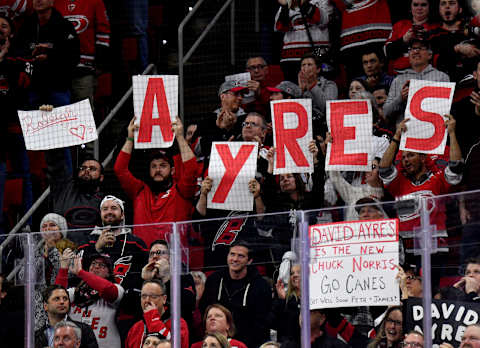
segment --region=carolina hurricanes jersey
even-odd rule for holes
[[[80,61],[78,65],[79,68],[86,68],[92,70],[95,68],[95,62],[101,59],[102,54],[98,51],[108,49],[110,45],[110,26],[103,0],[55,0],[55,7],[61,14],[73,24],[80,40]],[[107,59],[107,54],[103,57]]]
[[[32,10],[32,4],[33,0],[0,0],[0,14],[1,14],[11,19],[13,19],[16,17]]]
[[[117,309],[124,294],[124,289],[119,285],[115,284],[118,291],[118,298],[112,303],[110,303],[101,298],[91,305],[81,308],[73,304],[75,288],[69,288],[68,291],[71,304],[70,315],[72,320],[81,322],[90,325],[97,339],[98,345],[99,348],[121,348],[121,343],[120,336],[115,321]]]

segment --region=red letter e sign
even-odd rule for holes
[[[325,170],[366,171],[370,171],[373,158],[372,119],[372,113],[370,101],[366,100],[343,100],[333,101],[327,101],[326,109],[327,115],[327,124],[332,137],[332,143],[328,144],[326,158]]]
[[[174,135],[171,129],[171,125],[178,113],[178,76],[174,75],[154,76],[139,76],[133,76],[133,91],[134,113],[136,117],[136,124],[140,125],[139,131],[135,133],[135,148],[166,148],[172,146]]]
[[[422,80],[410,80],[409,93],[405,113],[405,117],[410,119],[407,125],[407,130],[402,136],[400,145],[400,149],[408,151],[431,154],[444,154],[447,137],[447,131],[444,123],[445,119],[443,115],[450,113],[450,109],[452,102],[455,87],[455,83],[426,81]]]
[[[276,151],[273,174],[296,173],[313,173],[313,156],[308,150],[308,145],[312,138],[312,108],[311,99],[295,99],[293,100],[286,100],[272,101],[271,106],[272,122],[274,138],[274,144]]]
[[[212,188],[207,197],[207,208],[230,210],[247,211],[253,210],[253,196],[249,191],[248,186],[248,182],[255,177],[257,163],[258,149],[258,142],[213,142],[212,146],[208,172],[209,177],[213,180]]]

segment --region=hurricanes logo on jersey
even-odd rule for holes
[[[217,232],[212,244],[212,251],[214,251],[216,245],[231,245],[236,239],[239,233],[243,228],[248,218],[236,218],[234,219],[227,219],[220,227]],[[234,212],[233,214],[229,214],[229,216],[236,215]]]
[[[69,20],[73,25],[77,34],[79,34],[86,30],[88,28],[89,22],[87,17],[83,15],[69,15],[64,17]]]
[[[130,269],[132,264],[132,259],[133,257],[134,256],[131,255],[127,256],[121,257],[115,262],[114,266],[114,270],[113,270],[115,281],[117,284],[121,284]]]

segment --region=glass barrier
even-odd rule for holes
[[[10,336],[17,346],[21,336],[26,347],[53,345],[54,331],[45,331],[48,320],[45,310],[69,315],[70,319],[90,328],[102,347],[128,342],[140,346],[146,338],[142,319],[153,325],[154,315],[148,311],[161,302],[164,327],[146,327],[172,340],[174,347],[183,347],[188,334],[189,345],[201,341],[206,332],[222,331],[232,339],[231,346],[238,346],[240,341],[253,348],[269,340],[304,346],[326,337],[341,339],[355,347],[365,347],[373,339],[374,347],[400,342],[406,332],[418,329],[435,348],[445,341],[458,348],[467,325],[478,322],[480,310],[476,304],[480,295],[480,261],[469,260],[480,253],[480,236],[477,232],[480,221],[480,192],[434,196],[405,196],[406,200],[380,202],[367,198],[357,200],[358,205],[307,211],[291,211],[277,214],[245,215],[226,212],[222,218],[198,220],[179,223],[97,228],[89,231],[56,231],[55,226],[41,225],[44,231],[2,237],[2,284],[0,307],[8,324],[20,315],[23,325],[15,327]],[[47,303],[42,297],[44,290],[56,283],[67,288],[64,298],[47,293]],[[166,288],[153,282],[143,285],[143,280],[159,278]],[[318,329],[327,335],[318,337]]]

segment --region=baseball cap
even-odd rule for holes
[[[293,97],[294,98],[298,98],[300,97],[302,93],[300,87],[293,83],[294,82],[287,81],[283,81],[275,87],[267,87],[267,89],[271,92],[282,92],[287,94]]]
[[[245,86],[240,86],[237,82],[233,81],[226,81],[220,86],[219,90],[218,95],[220,95],[229,91],[234,92],[236,92],[249,89]]]

